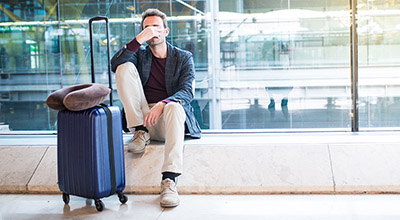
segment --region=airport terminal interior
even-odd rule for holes
[[[399,219],[400,215],[400,167],[396,157],[400,149],[400,0],[143,0],[0,0],[0,219],[291,219]],[[157,8],[165,13],[170,31],[166,41],[192,53],[195,67],[194,95],[191,105],[204,135],[200,140],[185,138],[184,165],[186,174],[179,178],[178,187],[182,202],[176,209],[159,208],[159,159],[162,155],[164,142],[152,142],[142,156],[132,156],[125,150],[133,134],[124,131],[127,204],[123,205],[114,197],[105,198],[106,210],[97,212],[92,201],[73,196],[69,205],[63,203],[57,183],[57,140],[58,112],[46,106],[46,98],[56,90],[73,85],[91,82],[91,62],[95,63],[94,73],[97,83],[108,85],[106,22],[93,23],[93,47],[90,46],[88,19],[97,16],[108,17],[110,57],[141,32],[141,15],[147,8]],[[113,104],[123,109],[116,90],[115,77],[112,72]],[[95,51],[91,61],[90,49]]]

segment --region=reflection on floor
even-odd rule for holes
[[[54,220],[61,219],[114,219],[167,220],[171,219],[178,220],[215,220],[239,220],[248,219],[252,220],[265,219],[296,220],[351,220],[355,219],[370,220],[395,220],[400,219],[400,195],[251,195],[247,196],[231,195],[187,195],[181,196],[181,205],[172,209],[160,209],[158,195],[129,195],[129,200],[127,204],[121,206],[116,195],[103,200],[106,207],[103,212],[97,212],[92,201],[77,197],[71,197],[70,205],[64,205],[60,195],[0,195],[0,219],[26,219],[33,220],[50,219]]]

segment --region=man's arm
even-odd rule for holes
[[[166,103],[161,101],[160,101],[152,107],[146,115],[144,119],[144,124],[142,124],[146,127],[147,126],[152,126],[156,124],[160,116],[163,112],[164,108],[166,105]]]
[[[155,27],[149,26],[151,27],[146,27],[142,32],[137,35],[136,40],[140,43],[138,44],[142,44],[147,41],[153,38],[160,38],[161,36],[161,32],[160,34],[161,29],[159,27]]]
[[[112,58],[111,63],[112,70],[114,73],[119,65],[129,61],[133,63],[136,67],[137,63],[137,59],[136,52],[145,41],[149,40],[154,37],[160,37],[160,34],[157,27],[147,27],[141,32],[131,41],[118,51]]]
[[[137,63],[137,55],[136,53],[129,50],[125,46],[122,48],[112,57],[111,62],[111,68],[114,73],[119,65],[129,61],[130,62],[132,62],[136,67]]]

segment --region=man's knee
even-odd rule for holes
[[[138,75],[138,72],[136,66],[131,62],[125,62],[125,63],[118,65],[118,66],[115,73],[116,75],[116,77],[123,77],[128,73],[136,75]]]
[[[127,61],[128,62],[123,63],[119,65],[118,65],[117,69],[120,68],[135,68],[136,70],[136,66],[131,62]]]
[[[180,114],[184,114],[184,110],[181,104],[180,104],[176,102],[171,102],[167,104],[164,108],[164,112],[167,113]]]

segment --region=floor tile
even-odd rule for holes
[[[47,148],[48,147],[0,147],[0,192],[25,192],[27,188],[27,185],[34,172],[43,156]]]
[[[129,199],[126,205],[121,205],[115,195],[101,200],[106,204],[103,212],[97,212],[92,201],[77,197],[71,197],[70,205],[64,205],[60,195],[0,195],[0,219],[24,220],[59,219],[72,219],[76,220],[85,219],[115,220],[126,219],[151,220],[216,220],[241,220],[245,219],[258,220],[351,220],[359,219],[364,220],[400,220],[400,211],[399,207],[400,195],[263,195],[181,195],[181,203],[177,208],[163,209],[159,207],[159,197],[155,195],[128,195]]]
[[[179,179],[178,188],[181,193],[231,193],[235,194],[280,192],[284,193],[293,192],[333,192],[333,186],[328,149],[326,144],[265,144],[263,145],[233,146],[226,146],[222,145],[212,146],[186,145],[184,155],[184,175]]]
[[[380,219],[378,220],[395,219],[400,216],[400,210],[396,208],[397,200],[400,196],[396,196],[386,195],[382,196],[376,195],[371,196],[315,195],[279,195],[257,196],[203,196],[200,195],[196,196],[186,196],[182,198],[181,205],[174,209],[169,209],[164,211],[158,220],[180,219],[191,220],[241,220],[245,219],[258,220],[266,219],[293,220],[351,220],[355,219],[372,220]]]
[[[103,203],[105,204],[105,208],[102,212],[98,212],[95,207],[93,200],[86,199],[72,196],[69,205],[65,205],[60,195],[0,195],[0,209],[0,219],[31,220],[35,220],[50,219],[54,220],[61,219],[97,219],[101,220],[120,219],[135,219],[142,220],[151,219],[156,220],[163,210],[159,205],[158,196],[148,196],[144,195],[138,196],[132,195],[128,195],[128,201],[125,205],[120,203],[117,196],[113,196],[102,199]]]
[[[329,146],[332,159],[332,164],[335,182],[336,191],[355,193],[361,193],[365,191],[372,192],[400,192],[400,162],[399,158],[400,152],[400,143],[393,144],[387,143],[373,143],[369,144],[330,144]]]

